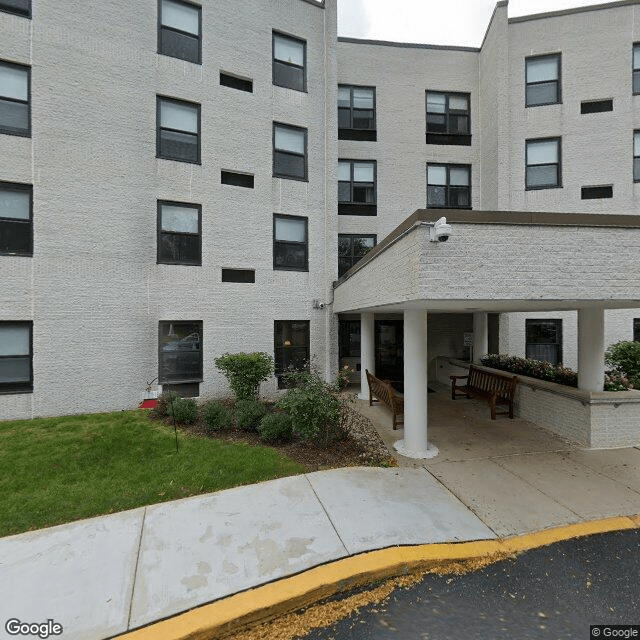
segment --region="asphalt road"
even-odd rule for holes
[[[304,640],[525,640],[529,639],[584,640],[591,638],[640,638],[640,531],[632,530],[571,540],[527,552],[512,560],[506,560],[463,576],[446,576],[428,575],[413,588],[395,590],[385,603],[368,605],[330,628],[313,630]],[[636,625],[637,635],[632,631],[590,633],[590,625]]]

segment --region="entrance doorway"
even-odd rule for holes
[[[403,329],[403,320],[375,320],[375,362],[376,378],[390,380],[393,387],[399,392],[404,392]]]

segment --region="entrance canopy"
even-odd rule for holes
[[[594,308],[640,308],[640,216],[452,210],[431,210],[417,210],[366,255],[334,284],[334,312],[400,312],[410,309],[447,312],[572,310]],[[433,223],[444,213],[452,229],[448,241],[431,241]]]

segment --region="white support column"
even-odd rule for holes
[[[404,439],[396,442],[393,446],[402,456],[418,459],[432,458],[438,454],[438,449],[427,442],[427,398],[428,388],[427,365],[427,310],[404,310]]]
[[[368,400],[369,396],[367,379],[365,370],[369,370],[370,373],[375,373],[375,355],[374,332],[374,313],[371,312],[361,313],[361,388],[359,398],[364,400]]]
[[[473,312],[473,360],[476,364],[480,362],[480,358],[488,353],[488,314],[485,312]]]
[[[604,354],[605,350],[604,335],[604,310],[599,308],[578,309],[578,388],[589,391],[603,391],[604,377]]]

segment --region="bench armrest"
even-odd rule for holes
[[[458,376],[451,375],[450,378],[454,382],[459,379],[467,379],[469,376],[469,374],[465,374],[467,375],[456,375]]]

